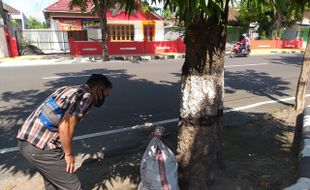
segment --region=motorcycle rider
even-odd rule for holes
[[[241,46],[240,44],[239,52],[247,52],[249,47],[250,47],[250,39],[247,34],[243,33],[245,34],[242,34],[240,42]]]

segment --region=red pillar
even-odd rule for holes
[[[71,37],[69,38],[70,48],[70,54],[74,56],[75,55],[77,55],[76,45],[75,41],[73,37]]]
[[[15,37],[14,37],[10,39],[11,54],[11,57],[15,57],[19,55],[18,53],[18,49],[17,42]]]

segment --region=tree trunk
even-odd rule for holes
[[[302,113],[304,108],[305,101],[305,97],[309,75],[310,65],[310,47],[309,43],[310,39],[310,31],[306,48],[304,55],[303,62],[299,78],[297,85],[297,89],[295,97],[295,109],[297,113],[298,114]]]
[[[202,16],[196,19],[194,23],[187,27],[185,35],[186,53],[185,62],[182,68],[180,113],[179,126],[177,157],[179,164],[179,170],[180,188],[186,190],[207,190],[214,180],[218,171],[222,166],[222,139],[223,117],[224,70],[224,61],[225,51],[228,8],[228,0],[224,11],[221,15],[221,20],[219,23],[215,17],[209,17],[205,20]]]
[[[273,38],[278,37],[282,37],[277,35],[279,35],[279,30],[281,29],[282,25],[282,16],[280,12],[281,11],[274,10],[274,19],[275,23],[274,21],[272,32],[273,30],[271,37]]]
[[[103,61],[107,61],[110,60],[107,46],[107,42],[108,34],[107,36],[108,29],[107,20],[106,16],[107,10],[102,4],[99,10],[100,18],[101,31],[102,37],[102,57]]]

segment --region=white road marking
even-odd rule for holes
[[[137,125],[130,127],[123,128],[107,131],[95,133],[88,134],[74,137],[73,139],[74,141],[101,136],[117,133],[139,129],[148,127],[153,126],[166,124],[170,123],[174,123],[178,121],[178,118],[172,118],[174,119],[169,119],[151,123],[145,123],[141,125]],[[290,98],[285,98],[277,100],[268,101],[262,102],[257,103],[239,107],[230,109],[224,110],[224,113],[228,113],[233,111],[237,111],[244,110],[268,104],[273,104],[281,102],[285,102],[290,101],[295,99],[295,97],[288,97]],[[0,149],[0,154],[2,154],[19,151],[18,150],[20,149],[17,147],[13,147],[9,148],[6,148]],[[305,98],[306,97],[310,97],[310,94],[306,94]]]
[[[88,75],[81,75],[65,76],[56,76],[44,77],[41,79],[46,80],[54,79],[69,78],[76,78],[83,77],[87,77],[91,76],[90,74]],[[120,75],[124,73],[103,73],[103,75],[109,76]]]
[[[224,113],[232,112],[233,111],[237,111],[244,110],[252,108],[257,107],[268,104],[271,104],[283,102],[287,102],[293,100],[295,100],[295,97],[291,97],[289,98],[285,98],[277,100],[274,100],[262,102],[257,103],[248,105],[235,108],[231,108],[231,109],[224,110]],[[309,97],[310,95],[310,94],[306,94],[308,95],[305,95],[305,97]]]
[[[254,66],[265,65],[269,63],[258,63],[256,64],[247,64],[233,65],[224,66],[224,68],[237,67],[250,66]]]

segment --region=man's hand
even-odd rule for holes
[[[74,168],[75,160],[73,155],[71,154],[67,155],[65,155],[65,159],[67,164],[66,170],[68,173],[72,173],[74,172]]]

